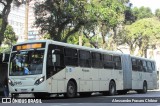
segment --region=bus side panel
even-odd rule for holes
[[[158,76],[156,75],[158,75],[157,71],[156,64],[157,63],[153,62],[155,66],[155,70],[153,72],[153,89],[158,89]]]
[[[123,76],[123,89],[132,89],[132,73],[131,68],[132,70],[131,65],[131,57],[128,55],[122,55],[122,62]]]

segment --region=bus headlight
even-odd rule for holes
[[[36,79],[35,85],[39,85],[40,84],[44,81],[45,77],[44,76],[42,77],[37,80]]]
[[[13,82],[9,79],[8,78],[8,83],[12,86],[14,86]]]

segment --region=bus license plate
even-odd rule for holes
[[[27,92],[27,89],[21,89],[21,92]]]

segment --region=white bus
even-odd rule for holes
[[[34,41],[30,41],[21,43],[14,45],[11,51],[9,62],[8,71],[8,80],[9,90],[12,95],[12,97],[16,94],[32,93],[36,98],[47,97],[51,94],[63,94],[67,97],[75,97],[78,93],[82,96],[90,96],[94,92],[99,92],[105,95],[115,95],[116,93],[123,94],[127,93],[130,90],[135,90],[139,93],[146,93],[148,89],[155,89],[157,86],[157,74],[155,65],[154,61],[148,59],[136,57],[115,52],[84,47],[70,44],[63,43],[50,40],[38,40]]]

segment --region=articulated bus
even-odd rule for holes
[[[125,94],[130,90],[134,90],[140,93],[146,93],[150,89],[157,89],[157,74],[155,61],[149,59],[138,57],[131,56],[126,54],[103,50],[86,47],[58,42],[50,40],[38,40],[36,41],[30,41],[17,44],[13,46],[10,55],[9,63],[8,68],[8,80],[9,90],[13,97],[17,94],[22,94],[29,93],[33,94],[37,98],[47,97],[53,94],[64,94],[64,96],[71,98],[76,96],[78,94],[81,96],[90,96],[94,92],[99,92],[105,95]]]

